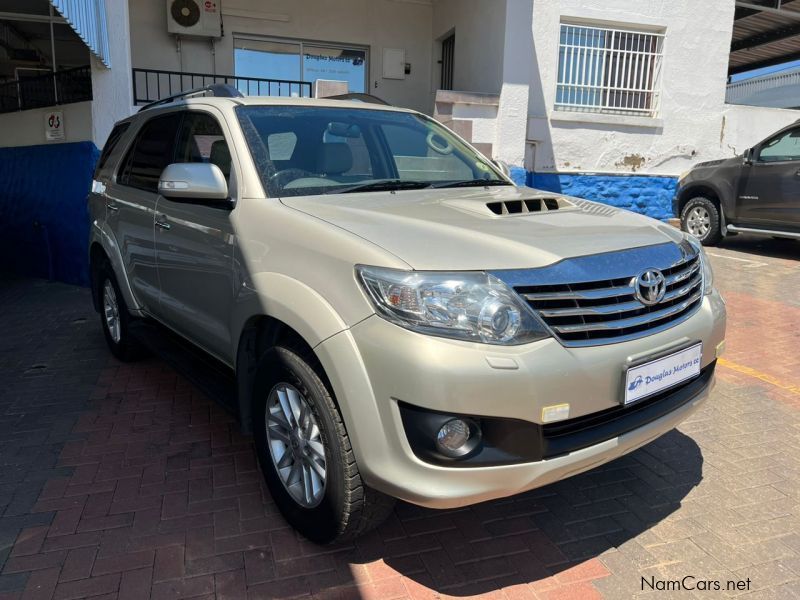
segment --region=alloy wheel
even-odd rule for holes
[[[325,449],[318,424],[308,401],[298,389],[287,383],[279,383],[272,388],[267,401],[266,420],[267,441],[273,463],[281,481],[290,495],[297,503],[306,508],[313,508],[321,502],[324,496],[326,480],[326,458]]]
[[[114,288],[110,280],[106,279],[103,288],[103,306],[106,326],[112,339],[116,344],[120,343],[121,337],[121,327],[118,302]]]
[[[701,206],[696,206],[688,213],[686,220],[686,224],[688,232],[697,237],[702,238],[707,235],[711,227],[711,217],[707,209]]]

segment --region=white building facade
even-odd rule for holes
[[[257,95],[310,95],[327,87],[318,80],[343,81],[334,88],[375,95],[388,102],[431,114],[468,139],[487,156],[507,162],[517,182],[625,207],[663,219],[670,217],[670,202],[679,174],[696,162],[733,156],[799,117],[797,111],[726,104],[726,85],[735,0],[476,0],[179,0],[115,0],[53,0],[53,18],[69,17],[61,12],[80,5],[102,18],[102,23],[59,21],[70,25],[88,47],[87,62],[91,72],[91,101],[36,107],[22,106],[0,115],[0,156],[32,164],[30,173],[14,169],[15,180],[39,176],[54,154],[68,154],[71,144],[88,144],[87,167],[75,188],[90,184],[91,165],[115,121],[136,110],[136,105],[206,83],[226,82]],[[1,197],[20,219],[12,225],[18,229],[42,217],[13,210],[20,199],[8,189]],[[57,109],[64,121],[64,136],[50,142],[44,122]],[[71,218],[80,219],[83,197],[46,203],[45,211],[64,213],[63,201],[77,204]],[[212,27],[199,32],[193,20],[198,15]],[[57,223],[53,218],[48,247],[55,245]],[[84,280],[80,269],[58,278]],[[188,22],[192,35],[176,34]]]

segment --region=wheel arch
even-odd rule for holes
[[[90,246],[89,255],[90,281],[90,286],[93,304],[95,311],[100,312],[100,288],[99,284],[100,268],[105,261],[109,261],[108,256],[101,244],[97,241],[93,241]]]
[[[117,282],[128,309],[132,314],[141,315],[141,306],[136,299],[131,288],[124,265],[121,251],[112,231],[106,223],[95,222],[91,228],[89,250],[89,261],[100,257],[101,250],[104,257],[109,263],[116,277]],[[92,262],[89,267],[92,268]]]
[[[691,199],[702,196],[715,203],[718,210],[722,211],[722,196],[716,188],[707,183],[699,183],[689,186],[680,192],[677,215],[681,219],[683,211],[686,205]]]
[[[252,392],[259,365],[267,353],[277,345],[283,345],[293,350],[314,366],[323,382],[332,390],[331,383],[320,360],[311,344],[296,330],[286,323],[272,316],[260,314],[251,316],[243,325],[236,354],[236,375],[238,407],[241,431],[245,433],[251,433],[252,408],[254,400]],[[335,392],[332,396],[337,403]]]

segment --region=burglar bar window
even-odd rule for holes
[[[561,110],[637,115],[653,117],[658,113],[660,77],[663,54],[664,34],[650,32],[583,26],[562,23],[560,33],[558,79],[555,107]]]

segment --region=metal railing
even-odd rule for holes
[[[290,80],[262,79],[257,78],[174,71],[133,68],[133,83],[134,105],[148,104],[193,89],[217,83],[232,85],[246,95],[258,96],[312,97],[312,84],[308,82]]]
[[[59,71],[40,76],[0,83],[0,113],[12,112],[92,100],[92,86],[91,69],[89,65],[81,67]]]
[[[660,79],[663,54],[664,34],[660,33],[567,24],[562,23],[560,32],[558,78],[555,107],[562,110],[655,116],[658,112]]]
[[[770,90],[787,87],[786,88],[800,86],[800,70],[796,70],[786,73],[778,73],[766,76],[754,78],[728,84],[726,92],[726,102],[733,104],[743,103],[749,98],[756,94]],[[794,93],[794,106],[800,106],[800,101]],[[787,89],[787,95],[791,91]]]

